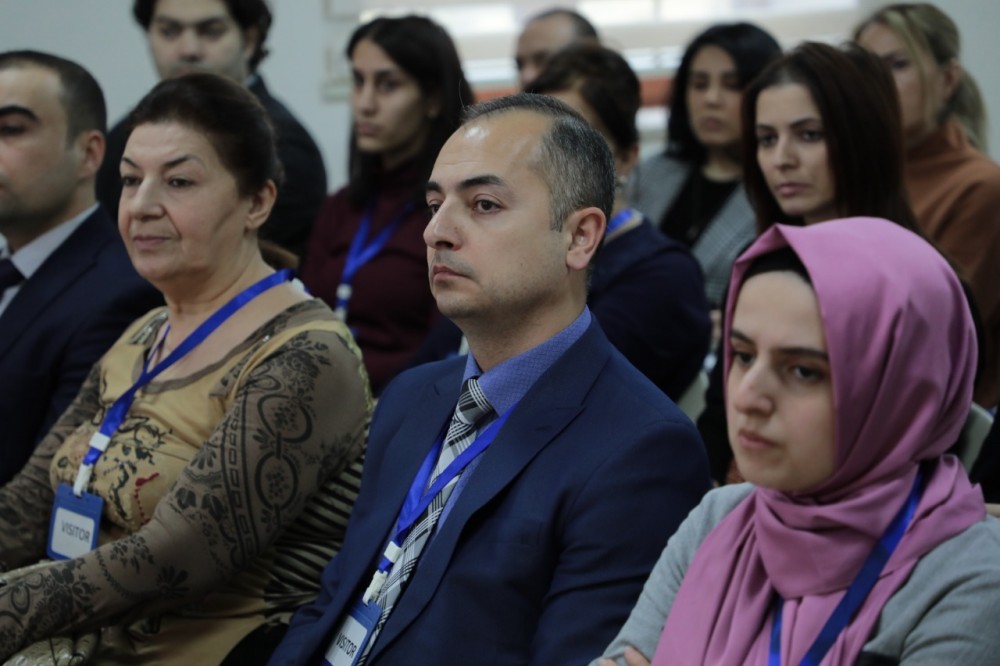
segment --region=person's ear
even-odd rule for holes
[[[74,141],[74,148],[80,157],[79,174],[81,178],[89,178],[94,177],[100,168],[105,154],[106,142],[104,134],[97,130],[88,130],[80,133]]]
[[[567,267],[573,270],[585,270],[592,258],[603,241],[606,227],[606,218],[603,212],[597,207],[589,207],[576,211],[570,215],[564,224],[564,230],[568,235],[570,241],[567,250]]]
[[[964,73],[961,65],[957,58],[953,58],[942,68],[943,80],[943,100],[950,100],[961,82]]]
[[[274,182],[270,179],[251,197],[251,205],[248,212],[246,228],[249,231],[257,231],[268,219],[277,197],[277,188]]]

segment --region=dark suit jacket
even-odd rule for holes
[[[0,412],[0,483],[4,483],[23,467],[37,443],[71,402],[91,368],[132,321],[163,302],[159,292],[136,274],[112,222],[103,208],[98,208],[48,258],[21,288],[0,317]]]
[[[260,101],[271,117],[277,134],[277,152],[285,171],[285,182],[279,190],[277,200],[269,218],[260,231],[260,238],[272,241],[302,257],[314,221],[327,192],[326,172],[320,151],[309,133],[282,103],[271,96],[259,74],[249,89]],[[116,219],[121,194],[120,164],[127,139],[125,120],[117,123],[107,135],[107,148],[97,181],[97,197]]]
[[[596,323],[530,389],[481,460],[434,537],[370,654],[369,665],[395,665],[584,664],[602,651],[623,624],[666,540],[709,487],[706,458],[695,428],[668,399],[613,349]],[[461,358],[430,364],[405,372],[385,390],[373,422],[360,496],[355,504],[342,551],[326,568],[318,601],[299,610],[271,662],[276,665],[320,663],[335,628],[366,587],[414,475],[457,401],[465,360]]]

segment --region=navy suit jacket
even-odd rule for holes
[[[163,302],[161,295],[134,271],[122,242],[104,209],[99,207],[59,246],[21,287],[0,317],[0,412],[0,484],[5,483],[24,466],[38,442],[72,401],[91,368],[132,321]]]
[[[583,664],[601,653],[625,621],[667,539],[710,485],[703,446],[693,425],[671,401],[613,349],[596,322],[528,391],[476,468],[424,552],[417,569],[371,651],[368,664],[377,665]],[[336,627],[367,586],[415,473],[453,410],[460,390],[465,358],[457,358],[412,369],[392,382],[382,396],[373,422],[360,495],[354,507],[342,551],[326,566],[318,601],[299,610],[270,664],[319,664]]]

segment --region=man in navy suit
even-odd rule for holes
[[[72,401],[88,371],[131,321],[163,301],[157,292],[135,273],[112,221],[95,200],[94,179],[104,153],[105,106],[102,91],[91,75],[75,63],[43,53],[22,51],[0,54],[0,232],[6,239],[6,247],[0,250],[0,262],[8,279],[0,284],[0,484],[5,482],[21,469],[38,442]]]
[[[587,268],[602,239],[614,193],[614,165],[605,141],[564,104],[544,96],[518,95],[475,106],[441,151],[426,190],[431,219],[425,231],[431,287],[441,312],[455,321],[468,338],[470,355],[418,367],[399,376],[384,392],[373,421],[362,484],[341,553],[325,568],[319,598],[296,613],[270,664],[368,664],[389,665],[584,664],[600,652],[626,618],[666,540],[709,486],[707,462],[697,431],[670,400],[613,349],[586,307]],[[409,535],[422,529],[435,504],[404,534],[429,466],[443,456],[456,421],[471,423],[475,440],[465,451],[483,450],[459,473],[416,560],[407,558]],[[489,415],[482,421],[467,416],[472,401]]]

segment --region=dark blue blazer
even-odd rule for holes
[[[36,445],[74,398],[91,368],[131,322],[163,301],[159,293],[134,271],[114,223],[100,206],[62,243],[21,287],[0,318],[0,483],[5,483],[23,467]]]
[[[694,427],[670,400],[616,352],[596,323],[532,386],[481,460],[422,557],[421,562],[377,640],[368,663],[374,666],[528,664],[578,666],[599,655],[624,623],[667,539],[710,485],[704,448]],[[454,407],[460,388],[465,359],[457,358],[416,368],[399,376],[383,393],[372,426],[360,496],[355,504],[342,551],[326,566],[318,601],[299,610],[270,664],[319,664],[335,628],[366,587],[415,473]]]

